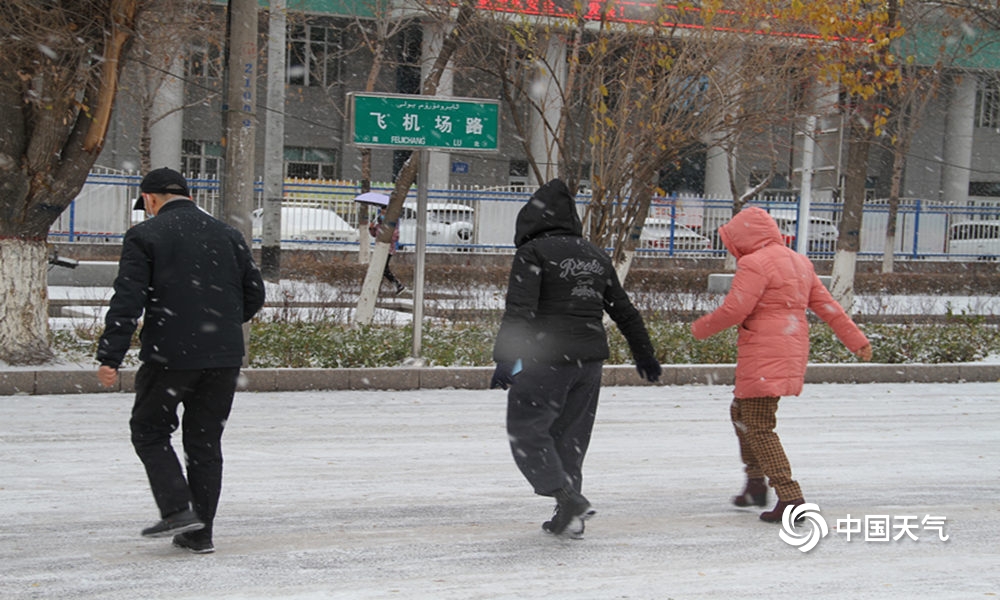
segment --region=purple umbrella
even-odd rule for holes
[[[353,201],[360,203],[385,208],[389,202],[389,196],[381,193],[373,192],[366,192],[355,197]]]

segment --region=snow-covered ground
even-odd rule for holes
[[[158,518],[142,469],[132,452],[126,428],[132,399],[128,394],[0,397],[0,598],[7,599],[384,599],[563,599],[988,598],[1000,595],[1000,410],[996,383],[956,384],[809,385],[802,397],[782,400],[778,428],[808,500],[817,503],[831,531],[807,554],[779,539],[780,526],[759,522],[756,511],[732,507],[727,500],[742,484],[735,439],[728,421],[730,388],[719,386],[605,388],[586,471],[585,491],[598,511],[580,542],[553,538],[538,528],[551,509],[550,501],[533,495],[514,466],[504,432],[505,394],[499,391],[240,393],[225,437],[226,475],[213,555],[196,556],[171,548],[168,540],[143,540],[138,531]],[[876,541],[836,531],[836,522],[867,517],[874,527],[886,517],[896,541]],[[802,533],[817,531],[818,521],[809,521]]]

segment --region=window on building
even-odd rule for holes
[[[519,177],[527,177],[529,173],[529,164],[527,160],[515,159],[509,160],[509,175]]]
[[[208,178],[213,179],[218,178],[221,171],[224,156],[221,144],[217,142],[190,140],[183,140],[182,145],[181,167],[182,172],[196,178]]]
[[[975,125],[978,127],[993,128],[1000,128],[1000,78],[994,77],[989,78],[981,78],[977,89],[975,115]]]
[[[223,71],[222,59],[222,50],[214,44],[196,44],[191,46],[185,64],[185,73],[188,78],[203,81],[221,80]]]
[[[336,150],[319,148],[286,147],[284,151],[286,177],[301,179],[322,179],[329,180],[338,178],[337,157]]]
[[[509,161],[508,184],[514,186],[524,187],[528,185],[529,180],[528,176],[529,170],[529,164],[527,160],[514,159]]]
[[[337,83],[340,79],[341,28],[306,24],[291,26],[288,38],[289,49],[287,61],[287,80],[290,85],[325,87]]]
[[[992,182],[974,181],[969,184],[969,196],[990,197],[1000,197],[1000,182]]]

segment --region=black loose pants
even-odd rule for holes
[[[221,437],[232,407],[240,367],[197,370],[173,370],[144,365],[136,373],[136,397],[130,421],[131,441],[145,469],[162,518],[191,506],[210,532],[220,496],[223,464]],[[187,479],[171,444],[171,435],[178,427],[177,408],[183,403],[182,435],[187,471]]]
[[[599,399],[603,362],[598,361],[580,364],[564,365],[527,365],[515,378],[508,393],[507,428],[511,448],[516,464],[537,494],[549,496],[557,490],[570,485],[578,491],[582,491],[582,467],[589,445]]]

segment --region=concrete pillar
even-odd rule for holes
[[[287,20],[285,0],[271,0],[268,14],[269,32],[267,47],[267,79],[265,129],[264,200],[262,218],[261,271],[264,278],[269,281],[280,281],[281,204],[283,197],[284,167],[284,132],[286,42]]]
[[[944,163],[941,176],[941,199],[948,204],[960,206],[968,204],[968,192],[972,157],[977,79],[975,75],[967,72],[953,79],[946,117],[943,156]]]
[[[423,23],[421,71],[421,81],[426,80],[433,65],[440,52],[445,38],[452,28],[451,24],[433,21]],[[427,184],[430,189],[448,189],[450,185],[451,154],[447,152],[433,151],[428,153],[429,159],[428,180]],[[441,77],[437,90],[437,96],[448,96],[453,95],[454,74],[450,62]]]
[[[719,143],[731,133],[722,123],[720,118],[719,127],[724,129],[709,134],[703,137],[702,141],[706,146],[706,156],[704,190],[704,197],[712,199],[732,199],[732,187],[730,183],[730,163],[734,158],[733,154],[726,148]],[[740,67],[742,63],[742,55],[741,50],[721,60],[712,73],[712,77],[715,81],[714,88],[721,90],[738,89],[739,83],[734,78],[740,77]],[[724,95],[719,97],[719,102],[723,103],[727,100]],[[732,112],[737,110],[738,106],[733,106],[728,109]],[[743,181],[744,187],[747,182]]]
[[[153,90],[154,96],[151,110],[150,141],[150,160],[151,168],[167,167],[179,171],[181,167],[181,158],[183,131],[184,84],[183,75],[183,62],[179,54],[172,62],[157,89]]]
[[[555,134],[559,124],[563,103],[560,89],[567,75],[566,44],[562,37],[555,35],[550,35],[546,42],[545,62],[537,65],[534,85],[531,90],[531,97],[538,109],[531,112],[531,136],[530,145],[532,154],[543,175],[543,183],[558,176],[558,149],[555,143]]]
[[[710,136],[705,141],[707,146],[706,155],[704,190],[704,197],[712,199],[721,199],[730,198],[732,194],[729,173],[729,153],[721,146],[713,145],[714,137]]]
[[[838,106],[838,88],[818,81],[810,91],[810,104],[809,113],[800,119],[802,129],[796,133],[796,144],[794,149],[793,180],[803,196],[807,197],[810,202],[832,202],[837,195],[843,168],[842,152],[844,143],[843,121]]]

